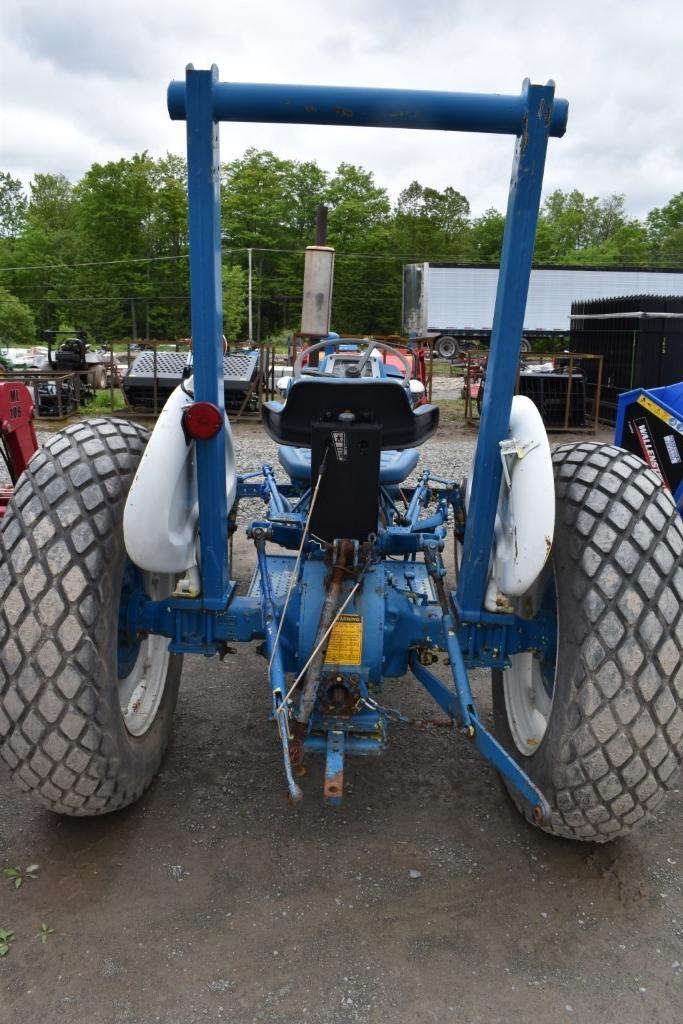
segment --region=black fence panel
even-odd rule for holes
[[[613,424],[616,420],[618,394],[636,387],[651,388],[676,383],[683,379],[683,296],[636,295],[573,302],[570,341],[571,351],[590,352],[604,357],[602,386],[601,418]],[[597,367],[589,363],[585,368],[587,402],[593,402],[597,383]]]

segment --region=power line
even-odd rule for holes
[[[95,261],[88,261],[69,264],[63,263],[57,263],[38,265],[29,265],[10,267],[4,267],[0,268],[0,272],[17,272],[29,270],[59,270],[86,267],[114,265],[136,263],[146,263],[187,259],[190,254],[182,254],[175,256],[168,256],[137,258],[128,258],[115,260]]]
[[[399,253],[395,254],[381,253],[346,252],[339,249],[335,254],[337,258],[370,260],[388,262],[447,262],[455,264],[468,263],[478,263],[483,266],[492,265],[498,261],[482,260],[479,253],[469,251],[459,254],[448,253],[432,254]],[[683,260],[683,248],[666,257],[650,256],[645,263],[615,262],[614,258],[608,255],[594,254],[585,266],[576,262],[569,264],[558,263],[558,258],[534,261],[536,266],[546,266],[589,269],[593,266],[606,266],[621,269],[631,268],[644,270],[654,267],[677,270]],[[129,257],[115,260],[87,261],[72,263],[56,263],[7,267],[0,267],[0,271],[5,273],[38,270],[58,271],[77,268],[152,263],[184,260],[189,258],[189,253],[170,256],[142,257]],[[294,248],[253,247],[222,249],[223,256],[246,252],[251,248],[252,253],[304,255],[306,249]]]
[[[173,256],[145,257],[71,263],[56,263],[37,265],[26,265],[10,267],[0,267],[0,272],[6,273],[33,270],[49,270],[54,271],[87,267],[137,264],[188,259],[190,253]],[[400,254],[377,254],[336,251],[336,257],[391,261],[400,260],[417,262],[421,261],[454,260],[453,254],[434,254],[430,255]],[[253,253],[304,255],[306,249],[251,247]],[[223,255],[248,252],[249,246],[222,250]]]
[[[53,263],[38,265],[26,265],[10,267],[0,267],[0,272],[17,272],[29,270],[57,270],[87,267],[160,262],[189,259],[189,253],[170,256],[142,257],[130,257],[114,260],[88,261],[73,263]],[[248,251],[246,248],[222,249],[223,254],[229,254]]]
[[[189,295],[182,295],[180,296],[115,296],[111,297],[93,296],[85,296],[70,298],[56,298],[48,300],[51,304],[58,305],[66,303],[110,303],[139,302],[143,303],[148,302],[175,301],[182,302],[191,300]],[[6,301],[0,300],[0,306],[10,304]]]

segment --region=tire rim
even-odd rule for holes
[[[548,639],[546,649],[539,651],[527,651],[512,655],[510,667],[504,670],[503,679],[504,695],[508,722],[513,740],[520,753],[525,756],[533,755],[541,743],[548,729],[553,703],[558,646],[557,595],[555,575],[552,570],[544,575],[541,584],[536,586],[536,594],[541,593],[541,602],[535,601],[537,608],[534,618],[541,624]],[[527,596],[531,598],[533,610],[534,593]]]
[[[438,351],[441,356],[445,358],[451,358],[457,351],[457,344],[453,338],[440,338],[438,345]]]
[[[150,729],[156,717],[164,692],[170,656],[168,637],[150,634],[141,640],[131,634],[127,627],[128,612],[144,597],[159,600],[168,595],[173,587],[173,577],[141,571],[128,560],[124,573],[121,590],[117,657],[118,679],[118,699],[126,729],[133,736],[140,737]]]

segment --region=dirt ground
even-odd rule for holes
[[[0,961],[0,1023],[5,1024],[188,1024],[223,1021],[274,1024],[509,1024],[579,1022],[594,1024],[678,1024],[683,1018],[683,795],[675,790],[653,825],[608,848],[552,840],[523,823],[491,770],[457,733],[395,726],[384,758],[347,760],[345,801],[340,810],[322,807],[322,764],[312,760],[301,809],[286,803],[279,747],[270,721],[265,664],[253,644],[221,662],[187,657],[174,734],[162,772],[148,793],[134,807],[102,819],[63,819],[43,810],[14,788],[0,765],[0,867],[39,863],[36,880],[27,879],[18,891],[0,879],[0,927],[16,933],[9,954]],[[429,699],[409,677],[386,685],[385,703],[419,714],[434,714]],[[490,711],[487,674],[481,672],[474,685],[485,719]],[[244,582],[253,564],[249,547],[238,544],[237,573]],[[53,930],[44,945],[39,938],[42,921]]]

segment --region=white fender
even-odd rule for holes
[[[142,457],[125,505],[123,526],[125,547],[130,558],[141,569],[152,572],[180,574],[197,565],[198,494],[194,443],[188,444],[181,423],[183,409],[194,401],[179,386],[172,393],[163,408]],[[229,512],[234,502],[237,477],[230,424],[225,416],[226,456],[225,465],[227,506]],[[191,377],[187,384],[191,391]]]
[[[495,540],[490,579],[484,604],[487,610],[501,610],[506,602],[502,598],[518,597],[526,593],[540,574],[550,553],[554,533],[555,497],[552,459],[546,431],[539,410],[527,396],[514,396],[512,404],[508,443],[501,446],[501,455],[507,468],[502,481],[495,528]]]

